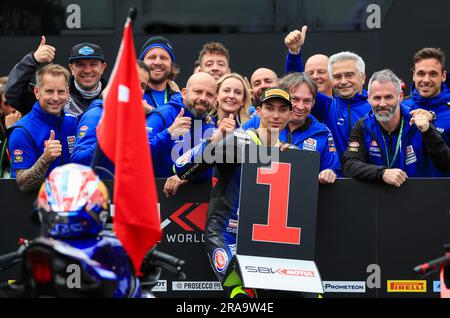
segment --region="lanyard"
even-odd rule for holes
[[[391,162],[389,159],[389,153],[387,148],[386,141],[384,137],[384,135],[382,132],[382,136],[385,148],[387,164],[388,168],[391,168],[395,161],[397,157],[401,142],[401,139],[403,131],[404,120],[402,118],[401,124],[400,131],[398,135],[395,152],[394,156]]]
[[[160,106],[157,102],[155,97],[154,96],[152,91],[150,91],[151,98],[153,101],[155,105],[155,108],[158,108]],[[167,89],[165,89],[164,94],[164,103],[163,105],[167,103],[168,101],[168,96]]]

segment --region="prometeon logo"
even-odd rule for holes
[[[427,281],[425,280],[388,280],[387,283],[387,292],[394,293],[403,293],[407,292],[414,293],[426,293],[427,291]]]

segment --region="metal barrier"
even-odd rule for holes
[[[427,277],[426,289],[413,286],[423,286],[414,274],[413,267],[442,254],[442,245],[450,241],[450,179],[410,179],[399,189],[388,186],[362,183],[354,180],[340,179],[333,185],[319,186],[319,192],[315,256],[328,297],[438,297],[438,274]],[[210,188],[209,184],[188,185],[180,189],[175,197],[168,199],[161,192],[165,180],[157,180],[162,223],[164,233],[161,245],[161,250],[186,260],[187,281],[177,281],[173,275],[165,274],[158,287],[157,297],[222,297],[223,294],[206,257],[203,234]],[[1,254],[17,249],[17,240],[21,237],[32,238],[39,234],[39,228],[30,221],[35,197],[23,194],[18,189],[14,180],[0,180],[0,250]],[[17,278],[17,270],[0,275],[2,280]],[[408,290],[400,280],[411,280],[412,292]],[[377,282],[381,282],[379,288],[369,288]]]

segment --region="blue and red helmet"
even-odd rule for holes
[[[47,178],[41,187],[38,195],[37,206],[43,230],[43,235],[58,238],[74,238],[92,236],[96,235],[103,230],[104,226],[109,214],[109,207],[108,202],[109,198],[108,191],[105,185],[90,167],[77,164],[67,164],[54,169]]]

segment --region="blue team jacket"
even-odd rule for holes
[[[291,133],[288,127],[287,127],[281,131],[279,138],[281,142],[291,144],[296,146],[300,149],[305,150],[316,151],[320,153],[320,171],[331,169],[339,176],[341,176],[340,162],[336,150],[333,137],[328,127],[317,120],[314,116],[310,115],[307,120],[311,121],[307,127],[298,129]],[[243,125],[243,129],[247,130],[251,128],[258,128],[260,124],[260,119],[258,116],[254,116]]]
[[[430,159],[425,155],[422,137],[421,133],[415,125],[410,126],[409,122],[411,118],[410,109],[402,104],[401,109],[401,115],[403,119],[403,126],[397,158],[392,164],[390,168],[397,168],[405,171],[408,177],[431,177],[431,172],[429,166]],[[375,165],[388,167],[387,150],[389,146],[388,135],[382,131],[382,128],[372,111],[362,119],[364,130],[364,140],[368,155],[366,163]],[[397,146],[398,137],[400,133],[400,130],[391,134],[391,155],[389,160],[392,160]]]
[[[343,99],[337,96],[331,98],[318,92],[314,106],[312,109],[312,113],[318,120],[326,125],[330,130],[334,138],[337,152],[340,160],[342,160],[343,154],[346,150],[351,131],[355,123],[371,111],[371,107],[367,100],[367,92],[363,90],[362,94],[356,94],[352,99]]]
[[[413,109],[421,108],[422,109],[434,111],[436,114],[436,119],[434,123],[433,123],[438,131],[440,132],[446,144],[450,147],[450,90],[442,83],[442,89],[440,94],[435,97],[431,98],[423,98],[415,88],[414,86],[412,89],[412,93],[409,99],[404,100],[403,104]],[[443,172],[431,165],[432,173],[433,177],[450,177],[450,173]]]
[[[173,169],[173,165],[176,159],[184,153],[191,149],[203,140],[212,137],[213,123],[207,123],[205,119],[194,118],[194,117],[185,106],[183,103],[181,95],[177,95],[172,97],[170,101],[165,105],[158,108],[151,112],[147,118],[146,124],[147,133],[152,156],[155,175],[156,178],[166,178],[174,175]],[[192,124],[190,134],[186,134],[184,137],[180,137],[176,140],[173,140],[168,130],[181,110],[184,107],[184,116],[192,118]]]
[[[75,116],[62,112],[61,116],[52,115],[44,112],[37,101],[33,106],[32,110],[15,124],[8,129],[9,141],[9,149],[11,157],[12,171],[12,177],[16,178],[16,170],[30,169],[43,153],[45,147],[45,143],[49,138],[51,129],[55,131],[55,140],[60,140],[62,147],[62,155],[51,163],[47,171],[46,176],[56,167],[70,162],[70,155],[74,148],[77,119]]]
[[[103,113],[103,100],[97,99],[92,102],[87,110],[80,118],[76,133],[76,141],[74,149],[71,156],[71,162],[90,166],[97,144],[97,140],[96,129]],[[100,155],[99,162],[95,165],[101,167],[101,169],[94,169],[101,179],[113,179],[114,171],[114,165],[105,155]],[[102,169],[108,169],[106,171]]]

